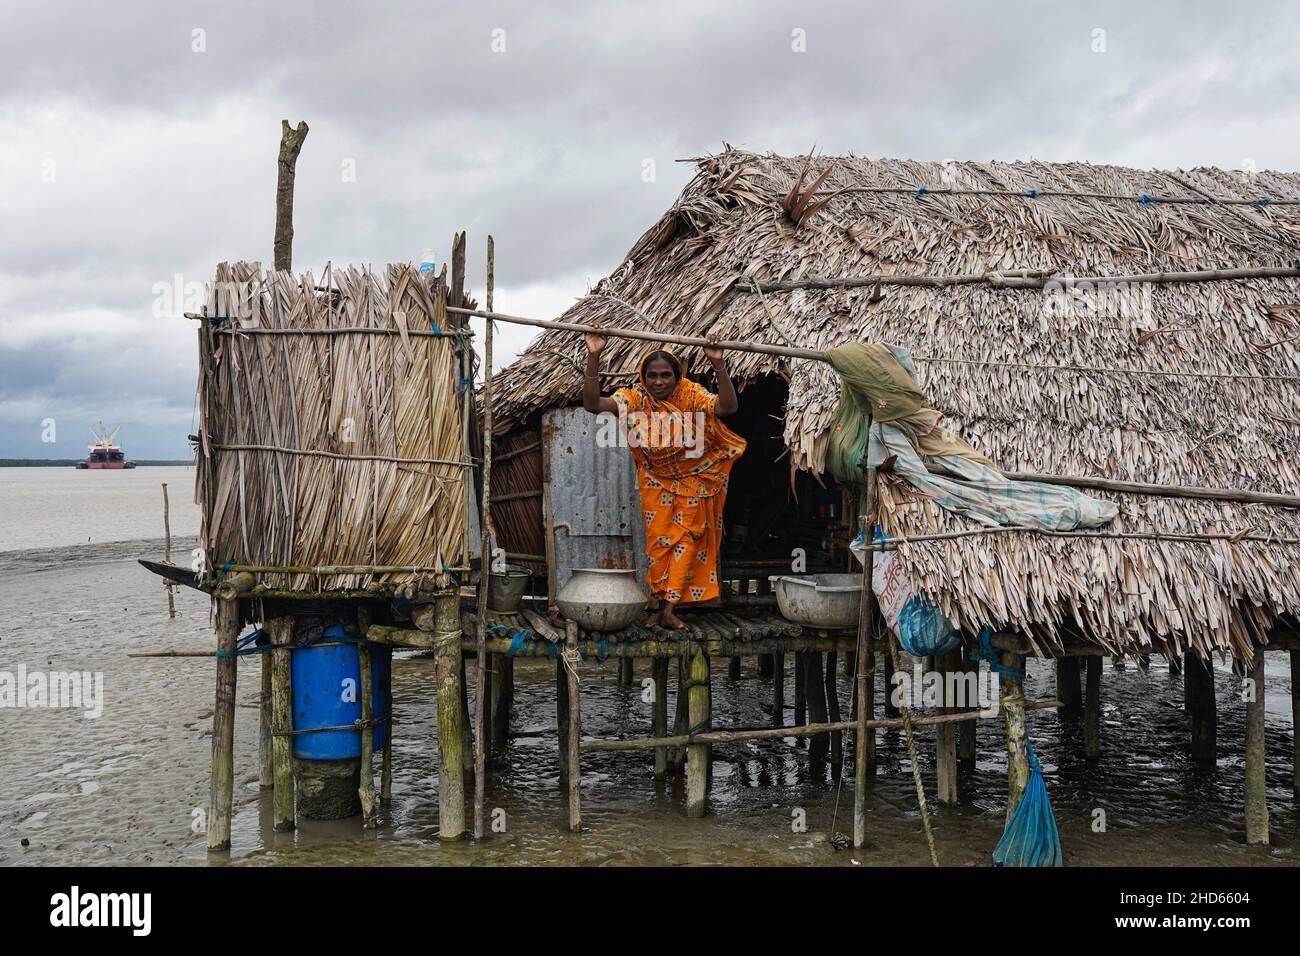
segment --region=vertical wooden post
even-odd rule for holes
[[[493,707],[495,703],[495,663],[493,659],[494,655],[487,653],[484,659],[476,659],[476,668],[481,669],[483,673],[482,684],[482,692],[484,701],[482,733],[484,741],[484,750],[486,758],[490,759],[496,748],[494,736]]]
[[[293,215],[295,170],[297,159],[308,132],[306,121],[300,121],[296,128],[291,128],[286,120],[282,120],[282,135],[278,158],[275,228],[273,246],[274,266],[276,270],[289,271],[292,267]]]
[[[620,687],[629,688],[632,686],[634,677],[633,664],[633,659],[629,657],[620,656],[618,660],[618,682]]]
[[[370,644],[364,638],[358,646],[359,674],[359,686],[358,690],[362,713],[359,799],[362,809],[362,826],[366,829],[376,828],[376,800],[373,769],[373,731],[374,709],[372,686],[373,677]]]
[[[161,482],[164,501],[164,524],[165,538],[164,559],[167,563],[171,563],[172,557],[168,492],[168,486],[166,482]],[[170,579],[165,579],[164,584],[167,595],[169,618],[174,619],[175,613],[173,583]]]
[[[272,722],[273,726],[272,749],[274,789],[273,796],[273,830],[277,832],[293,831],[295,824],[295,804],[292,747],[292,697],[291,652],[294,622],[293,617],[279,617],[268,622],[273,648],[270,655],[272,666]]]
[[[822,652],[812,651],[804,654],[804,673],[807,716],[809,724],[825,723],[827,719],[827,704],[824,686],[823,657]],[[811,758],[824,759],[830,749],[829,734],[821,733],[809,738],[809,751]]]
[[[576,622],[569,621],[566,625],[566,640],[564,659],[569,695],[568,761],[569,765],[568,790],[569,828],[571,832],[581,832],[580,786],[581,778],[580,755],[581,727],[581,705],[579,677],[577,672],[580,656],[577,649],[578,629]]]
[[[1292,696],[1293,740],[1293,792],[1296,798],[1300,800],[1300,650],[1290,650],[1289,655],[1291,692]]]
[[[1005,721],[1008,759],[1008,796],[1006,817],[1009,822],[1017,807],[1028,783],[1030,774],[1025,728],[1023,685],[1023,679],[1003,672],[1000,676],[1001,707]],[[1010,652],[1001,652],[1001,663],[1004,668],[1018,668],[1023,666],[1024,660],[1020,655]]]
[[[883,658],[883,708],[884,716],[888,718],[899,718],[900,710],[894,702],[892,691],[894,687],[894,662],[890,653],[884,653]]]
[[[957,781],[957,725],[950,723],[936,725],[936,755],[937,797],[941,804],[954,805],[958,802]],[[956,650],[935,659],[935,667],[943,683],[943,713],[953,713],[957,711],[953,681],[950,676],[963,673],[960,662],[960,652]]]
[[[978,720],[966,720],[959,724],[957,732],[957,753],[959,765],[966,766],[974,766],[976,759],[976,736]],[[973,658],[965,645],[959,651],[962,671],[965,678],[965,687],[978,686],[980,671],[978,661]],[[980,710],[979,700],[968,701],[965,710]]]
[[[837,651],[833,648],[826,653],[825,670],[825,694],[828,722],[837,723],[842,719],[838,695],[837,670]],[[832,774],[837,780],[842,772],[843,756],[843,732],[835,731],[830,734]]]
[[[756,666],[756,673],[758,678],[763,679],[767,679],[772,677],[774,672],[773,663],[773,654],[762,654],[757,657]]]
[[[857,638],[855,682],[855,705],[856,711],[853,846],[861,849],[866,843],[866,795],[867,777],[875,772],[875,749],[874,730],[867,728],[867,721],[874,716],[874,645],[877,604],[872,582],[874,563],[874,550],[868,546],[863,557],[860,609]],[[873,539],[876,519],[876,471],[868,466],[864,457],[861,464],[865,479],[864,511],[865,525]]]
[[[774,727],[784,726],[784,715],[785,653],[775,653],[771,656],[773,672],[773,690],[772,723]]]
[[[1084,718],[1085,754],[1088,760],[1097,760],[1100,756],[1100,698],[1102,659],[1099,655],[1087,655],[1086,662],[1085,711]]]
[[[486,684],[488,665],[486,647],[486,621],[491,565],[490,532],[490,496],[493,420],[493,320],[487,317],[483,342],[484,358],[484,381],[481,395],[483,428],[480,519],[481,535],[480,566],[480,590],[478,601],[475,719],[475,787],[473,832],[476,839],[482,839],[485,831],[485,810],[487,737],[490,733],[486,720]],[[486,310],[490,315],[494,302],[494,240],[490,234],[487,238],[486,265]]]
[[[392,751],[394,731],[394,707],[392,687],[392,646],[382,646],[376,649],[385,663],[384,674],[384,688],[388,703],[388,709],[382,758],[380,805],[386,807],[391,806],[392,762]]]
[[[1265,761],[1265,680],[1264,647],[1256,646],[1249,665],[1246,708],[1245,799],[1246,843],[1253,844],[1269,844],[1269,817],[1266,796]]]
[[[233,801],[233,747],[237,666],[236,647],[240,625],[239,599],[227,600],[218,599],[216,621],[217,648],[215,704],[214,708],[209,812],[207,820],[207,842],[209,850],[229,849],[230,844],[231,813]]]
[[[505,654],[489,654],[493,664],[491,704],[492,722],[492,739],[493,751],[499,756],[504,754],[507,746],[510,713],[508,668],[510,660]]]
[[[556,721],[560,788],[567,793],[569,774],[569,712],[570,704],[568,679],[563,659],[558,656],[555,663],[556,711]]]
[[[459,595],[456,589],[450,589],[435,596],[433,624],[436,686],[437,732],[440,755],[439,766],[439,836],[443,842],[461,839],[465,832],[465,814],[461,693],[461,634],[458,616]]]
[[[741,657],[737,656],[733,656],[729,658],[728,669],[728,680],[739,680],[741,676]]]
[[[798,726],[805,725],[807,721],[806,716],[806,679],[805,675],[806,659],[806,653],[802,651],[796,651],[794,657],[794,724]]]
[[[259,785],[261,789],[271,789],[274,785],[274,778],[272,748],[272,661],[270,651],[259,654],[261,671],[261,690],[259,702]]]
[[[1056,683],[1056,698],[1061,709],[1076,710],[1080,708],[1082,700],[1080,685],[1079,657],[1075,656],[1064,656],[1055,659]]]
[[[702,644],[691,641],[688,690],[688,708],[689,732],[695,733],[709,726],[711,708],[710,691],[710,662]],[[693,818],[702,818],[707,813],[709,767],[711,748],[709,744],[689,744],[686,773],[687,797],[687,815]]]
[[[1191,757],[1195,762],[1214,763],[1217,759],[1217,704],[1212,660],[1200,657],[1194,651],[1186,656],[1184,672],[1184,691],[1186,711],[1191,722]]]
[[[653,686],[652,722],[653,736],[660,738],[666,737],[668,728],[667,703],[668,665],[669,661],[668,657],[654,657],[652,666]],[[654,779],[663,781],[667,772],[668,755],[666,747],[655,747]]]
[[[677,692],[674,711],[673,736],[681,736],[687,732],[688,723],[689,683],[689,655],[685,644],[680,644],[680,653],[677,659]],[[687,747],[684,745],[674,748],[670,755],[670,766],[673,773],[680,774],[685,770]]]
[[[468,700],[468,681],[466,667],[466,658],[463,652],[460,656],[458,673],[460,689],[461,721],[460,725],[462,740],[461,752],[462,758],[462,768],[465,774],[472,775],[474,768],[474,741],[472,729],[472,716],[469,709]]]

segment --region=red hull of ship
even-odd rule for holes
[[[91,470],[101,470],[105,469],[112,470],[117,470],[124,469],[125,463],[120,462],[94,462],[88,463],[86,467]]]

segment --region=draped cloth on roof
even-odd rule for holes
[[[989,460],[956,433],[938,424],[943,414],[929,406],[918,386],[908,353],[904,349],[877,343],[853,343],[829,350],[828,357],[841,378],[841,396],[831,428],[828,464],[837,480],[858,485],[862,480],[860,463],[865,454],[872,468],[895,455],[893,470],[915,490],[947,510],[968,516],[986,526],[1011,525],[1060,530],[1102,526],[1118,515],[1118,505],[1064,486],[1006,479]],[[948,476],[931,474],[923,456]]]
[[[718,567],[723,529],[723,511],[731,467],[745,450],[746,442],[716,419],[717,395],[681,375],[673,392],[663,402],[654,398],[643,380],[648,356],[642,362],[638,384],[619,390],[613,395],[637,471],[649,566],[646,583],[654,596],[676,604],[706,601],[720,596]]]

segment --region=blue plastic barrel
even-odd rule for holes
[[[363,716],[358,693],[360,670],[358,651],[356,643],[334,643],[353,640],[345,636],[341,625],[331,625],[324,630],[322,644],[292,649],[293,730],[352,725]],[[294,757],[316,760],[359,758],[361,751],[361,733],[355,729],[294,734]],[[389,656],[381,650],[371,655],[373,718],[377,720],[389,714],[387,687],[390,662]],[[386,721],[372,728],[374,751],[380,750],[387,740],[388,726]]]

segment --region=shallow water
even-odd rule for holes
[[[191,822],[207,804],[214,666],[210,658],[128,659],[130,650],[212,649],[207,600],[195,590],[177,590],[177,619],[169,621],[161,581],[134,564],[133,556],[158,557],[160,543],[144,542],[7,553],[0,560],[0,670],[102,671],[106,701],[102,716],[90,719],[70,710],[0,708],[0,864],[388,864],[675,864],[924,865],[928,862],[902,731],[878,733],[879,769],[870,791],[869,848],[836,852],[827,834],[851,832],[852,760],[840,788],[832,783],[830,764],[811,762],[806,748],[791,739],[716,746],[710,816],[688,820],[681,778],[654,782],[650,751],[583,754],[583,834],[569,834],[557,778],[552,663],[529,659],[516,662],[513,741],[488,785],[487,808],[503,810],[506,830],[481,844],[439,845],[432,657],[410,653],[396,654],[393,807],[380,809],[378,831],[362,832],[358,819],[333,823],[305,822],[291,835],[271,832],[269,794],[257,788],[259,661],[240,659],[236,728],[236,801],[230,854],[208,855]],[[1030,712],[1028,728],[1044,770],[1069,865],[1296,864],[1300,829],[1291,784],[1292,736],[1287,655],[1269,654],[1267,670],[1267,776],[1273,847],[1245,847],[1241,799],[1243,711],[1234,677],[1218,671],[1220,760],[1214,769],[1197,769],[1187,758],[1181,680],[1162,664],[1103,671],[1102,761],[1085,763],[1080,719],[1045,711]],[[981,721],[978,767],[960,776],[961,805],[943,809],[934,804],[933,730],[918,729],[917,736],[940,860],[947,865],[987,865],[1004,823],[1005,773],[1000,721]],[[649,733],[650,707],[639,696],[649,662],[637,662],[636,688],[619,688],[615,661],[583,666],[583,733],[598,736]],[[747,660],[740,681],[728,680],[723,661],[713,671],[717,726],[755,726],[769,723],[771,688]],[[1055,691],[1051,668],[1030,662],[1027,695],[1047,697]],[[840,678],[841,707],[848,714],[848,682]],[[1098,808],[1106,813],[1104,833],[1092,829]]]

